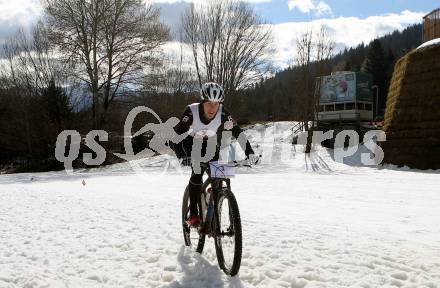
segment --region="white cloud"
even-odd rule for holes
[[[404,11],[398,14],[389,14],[376,16],[372,16],[362,19],[355,17],[341,17],[329,19],[320,19],[308,22],[290,22],[278,24],[270,24],[274,35],[275,46],[277,47],[277,52],[273,54],[271,58],[274,63],[275,67],[285,68],[292,64],[295,58],[296,52],[295,53],[296,39],[302,34],[310,30],[319,31],[321,26],[325,26],[340,49],[347,47],[353,47],[362,43],[368,44],[369,42],[378,37],[383,36],[396,30],[402,30],[409,25],[421,22],[426,12],[418,12]]]
[[[0,13],[0,18],[2,19],[9,18],[13,18],[20,14],[27,13],[38,14],[40,13],[42,8],[39,0],[18,0],[12,1],[0,0],[0,11],[2,11],[2,13]],[[29,15],[27,16],[31,16],[33,15]]]
[[[289,11],[294,9],[297,8],[303,13],[308,13],[312,10],[314,9],[315,5],[314,5],[312,0],[289,0],[287,4],[288,4]]]
[[[320,1],[316,6],[316,15],[319,16],[326,14],[332,14],[332,10],[330,6],[326,3],[324,1]]]
[[[214,0],[148,0],[149,2],[158,3],[170,3],[168,4],[175,3],[185,2],[188,3],[205,3]],[[254,3],[268,3],[273,1],[271,0],[244,0],[245,2]]]
[[[289,0],[287,3],[289,10],[298,9],[300,12],[305,13],[315,12],[315,16],[320,16],[326,14],[332,15],[332,10],[330,6],[325,2],[324,1],[308,0]]]
[[[26,19],[30,19],[41,14],[42,10],[41,4],[39,0],[18,0],[12,1],[4,0],[0,0],[0,20],[5,20],[13,18],[20,17],[20,20],[26,21]]]
[[[20,28],[30,28],[38,19],[42,12],[42,7],[39,0],[18,0],[14,1],[0,0],[0,45],[2,45],[3,41],[15,33]]]
[[[201,0],[150,0],[145,2],[156,3],[165,3],[169,4],[185,2],[183,3],[201,2],[204,2]]]
[[[185,70],[190,70],[195,68],[193,64],[193,56],[191,48],[187,45],[177,41],[168,41],[162,48],[165,54],[165,60],[168,65],[178,65],[180,60],[180,56],[182,56],[182,68]]]

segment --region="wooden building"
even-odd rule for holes
[[[423,42],[425,42],[438,38],[440,38],[440,8],[439,8],[424,16],[423,29]]]

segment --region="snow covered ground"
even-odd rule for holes
[[[232,183],[241,211],[244,237],[242,266],[238,276],[231,278],[224,275],[217,265],[213,240],[208,238],[203,255],[199,255],[184,247],[180,218],[180,208],[183,189],[187,183],[190,171],[170,169],[164,174],[162,165],[168,157],[161,156],[141,162],[143,173],[135,174],[127,163],[114,165],[106,168],[76,171],[72,177],[63,172],[0,175],[0,287],[205,287],[427,287],[431,288],[440,287],[440,171],[425,172],[389,167],[373,168],[360,166],[355,155],[344,164],[332,161],[331,150],[320,148],[308,159],[297,145],[297,152],[291,160],[281,163],[277,160],[250,169],[241,168]],[[291,127],[292,123],[281,123],[275,138],[277,143],[281,142],[280,136]]]

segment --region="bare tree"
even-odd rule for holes
[[[38,106],[41,102],[41,97],[44,90],[52,84],[54,86],[65,86],[68,82],[68,76],[59,61],[56,60],[47,37],[47,32],[42,22],[38,22],[36,26],[28,33],[21,29],[14,35],[5,41],[2,47],[2,55],[5,60],[6,65],[1,70],[0,77],[4,79],[4,85],[9,89],[9,93],[14,99],[15,106],[13,107],[17,113],[22,116],[15,119],[10,123],[16,123],[16,127],[9,129],[17,135],[21,135],[26,142],[28,158],[32,159],[34,155],[34,142],[45,142],[49,141],[50,127],[43,125],[47,129],[46,133],[43,131],[36,132],[31,128],[42,123],[35,123],[35,119],[42,119],[47,116]]]
[[[171,65],[171,67],[168,67],[167,74],[165,78],[166,82],[166,87],[171,87],[172,91],[169,91],[174,94],[179,93],[189,93],[197,90],[197,80],[196,71],[192,68],[184,67],[184,61],[185,63],[183,48],[184,50],[184,45],[182,42],[183,36],[181,35],[179,43],[179,56],[176,60],[172,61],[175,65]]]
[[[52,81],[58,86],[71,85],[75,83],[69,78],[70,74],[59,60],[48,38],[47,29],[43,22],[39,21],[33,29],[29,33],[21,29],[14,35],[6,40],[2,48],[3,56],[7,59],[8,67],[3,71],[4,77],[12,79],[12,84],[23,89],[28,89],[28,94],[39,94],[43,88],[48,87]]]
[[[318,66],[315,77],[319,77],[324,76],[327,72],[326,67],[328,60],[332,57],[335,47],[335,43],[324,26],[323,25],[318,33],[317,32],[315,45],[316,53],[315,60]],[[319,118],[318,117],[319,105],[319,101],[321,93],[321,82],[317,82],[317,85],[315,85],[314,98],[314,105],[313,110],[315,119]]]
[[[226,92],[229,93],[250,84],[261,78],[267,70],[268,66],[263,56],[269,53],[272,41],[270,29],[265,25],[249,4],[232,0],[219,0],[197,6],[193,4],[186,12],[183,18],[184,39],[191,47],[200,86],[205,81],[215,81],[222,84]]]
[[[161,93],[174,94],[187,94],[199,90],[199,84],[196,71],[192,65],[192,61],[191,57],[187,55],[189,51],[184,49],[185,44],[182,41],[182,36],[181,34],[178,43],[178,49],[168,49],[172,52],[164,58],[164,64],[155,71],[156,77],[149,77],[148,81],[144,84],[144,89],[148,91],[153,91]]]
[[[160,46],[169,38],[169,29],[159,21],[159,10],[141,0],[46,0],[45,8],[51,41],[56,44],[64,61],[70,64],[76,73],[76,77],[87,83],[92,95],[92,107],[94,128],[104,125],[106,113],[121,87],[127,87],[141,83],[145,75],[145,68],[161,64],[158,56]]]
[[[17,61],[16,56],[21,54],[18,37],[11,37],[3,44],[2,51],[3,57],[6,61],[7,69],[2,69],[3,78],[8,80],[6,86],[11,87],[11,93],[18,102],[19,112],[23,116],[15,128],[16,134],[25,134],[21,136],[26,140],[27,155],[30,159],[33,157],[32,141],[29,114],[29,98],[33,96],[31,87],[34,81],[26,71],[26,67],[22,65],[25,61],[21,60]],[[18,33],[23,34],[23,30]]]
[[[296,63],[300,70],[299,77],[297,85],[297,89],[295,97],[295,102],[299,116],[301,122],[302,121],[306,131],[308,131],[309,127],[309,121],[312,120],[310,114],[311,116],[312,107],[311,103],[313,103],[312,99],[313,95],[312,88],[312,79],[313,77],[311,69],[313,58],[312,52],[313,50],[313,33],[314,32],[310,31],[300,36],[296,41],[297,54]]]
[[[306,131],[313,130],[313,125],[316,119],[319,105],[320,85],[314,86],[315,78],[324,75],[326,62],[332,56],[335,45],[324,26],[320,30],[317,34],[314,34],[312,30],[300,36],[296,42],[297,54],[296,63],[300,70],[295,101],[300,120],[303,122],[303,126]],[[312,134],[310,134],[307,140],[306,153],[311,151]],[[309,126],[311,120],[313,122],[312,127]]]

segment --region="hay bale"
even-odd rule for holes
[[[399,60],[396,64],[389,89],[387,104],[384,120],[384,130],[387,135],[387,141],[382,144],[385,154],[384,162],[401,166],[405,165],[413,168],[424,169],[440,169],[440,44],[422,49],[412,51]]]

